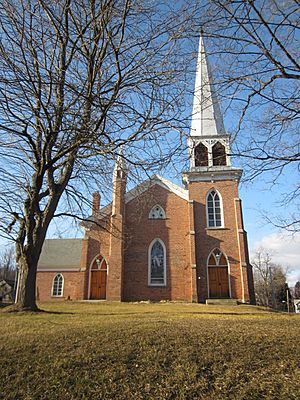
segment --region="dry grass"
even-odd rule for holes
[[[298,315],[277,314],[255,307],[245,306],[225,307],[185,304],[144,304],[70,303],[42,304],[47,313],[31,314],[7,314],[0,311],[1,335],[0,348],[1,360],[0,383],[0,399],[65,399],[205,399],[209,400],[240,399],[300,399],[300,348],[299,343],[300,319]]]

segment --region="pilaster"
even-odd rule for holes
[[[193,200],[189,200],[188,204],[189,214],[189,228],[190,250],[190,256],[191,278],[191,301],[194,302],[198,302],[197,283],[197,276],[196,253],[195,235],[194,206],[194,202]]]
[[[246,234],[244,230],[242,214],[241,201],[239,198],[234,198],[234,202],[236,221],[236,230],[238,246],[239,251],[240,269],[241,278],[242,298],[242,302],[250,302],[248,283],[248,268],[247,251],[245,246],[246,242],[245,238]]]
[[[124,230],[125,208],[126,175],[125,167],[121,157],[119,157],[116,163],[113,179],[113,189],[112,212],[111,218],[110,241],[110,253],[108,270],[107,299],[115,301],[122,301],[123,295],[123,284],[124,262]]]

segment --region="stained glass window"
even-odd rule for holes
[[[164,248],[162,244],[159,240],[156,240],[153,244],[151,248],[150,259],[150,284],[153,285],[165,285],[165,252]]]

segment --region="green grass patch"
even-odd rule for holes
[[[8,314],[0,309],[0,322],[1,326],[0,341],[1,366],[0,375],[0,399],[43,399],[47,400],[56,399],[202,399],[212,400],[237,399],[300,399],[300,347],[299,343],[300,321],[299,315],[290,315],[270,312],[261,308],[250,306],[220,307],[195,304],[147,304],[62,302],[53,304],[39,304],[46,313],[28,314],[24,313]]]

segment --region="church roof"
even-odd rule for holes
[[[225,135],[226,133],[217,97],[212,85],[212,78],[205,50],[202,34],[200,34],[198,57],[197,61],[195,85],[193,105],[193,110],[190,135],[193,136],[208,136]]]
[[[175,184],[167,179],[162,177],[156,174],[151,177],[140,184],[125,194],[125,203],[127,203],[141,194],[156,184],[171,192],[184,199],[184,200],[188,200],[188,190],[185,189],[176,184]]]
[[[82,239],[47,239],[44,243],[38,265],[38,271],[76,271],[80,270],[80,262],[82,247]]]
[[[188,190],[185,189],[163,177],[159,175],[155,174],[148,179],[142,182],[129,191],[125,195],[125,204],[126,204],[146,191],[155,185],[158,185],[172,193],[176,194],[178,196],[187,201],[189,198]],[[87,227],[89,221],[95,221],[99,218],[101,219],[107,217],[111,212],[112,203],[111,203],[106,206],[100,209],[98,213],[97,218],[94,216],[90,216],[87,222],[84,222],[80,225]]]

